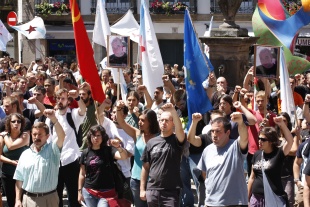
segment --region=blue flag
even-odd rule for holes
[[[186,9],[184,17],[184,56],[185,74],[185,78],[187,97],[188,118],[188,122],[187,129],[190,125],[192,120],[192,114],[197,112],[203,114],[212,109],[212,105],[201,83],[208,77],[209,73],[214,69],[210,61],[203,52],[201,48],[192,23],[190,15],[188,10]]]

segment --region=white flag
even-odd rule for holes
[[[105,8],[105,0],[98,0],[97,3],[96,14],[94,27],[93,34],[93,42],[102,46],[107,47],[107,36],[110,35],[111,35],[109,22],[108,19]]]
[[[149,12],[149,9],[144,0],[142,0],[140,10],[140,31],[139,48],[141,56],[141,60],[142,72],[143,83],[149,91],[152,96],[156,88],[163,85],[162,76],[164,73],[164,67],[161,54],[159,48],[158,42]]]
[[[110,28],[112,32],[122,36],[130,36],[130,39],[133,41],[138,43],[139,41],[139,25],[135,19],[133,15],[131,10],[129,9],[127,13],[116,23]]]
[[[6,47],[7,43],[8,42],[13,39],[13,38],[9,32],[6,28],[1,20],[0,21],[0,51],[6,51]]]
[[[127,85],[125,81],[123,73],[121,69],[113,68],[111,68],[111,74],[113,78],[114,82],[114,83],[119,84],[120,84],[120,89],[122,100],[124,100],[125,102],[127,95]]]
[[[280,74],[280,85],[281,93],[280,91],[281,107],[281,111],[284,112],[288,113],[291,119],[291,122],[294,123],[295,113],[295,106],[292,89],[291,88],[289,79],[288,69],[287,68],[283,49],[281,46],[280,53],[280,66],[279,70]]]
[[[43,19],[40,17],[35,17],[34,19],[27,23],[22,25],[15,26],[11,26],[11,27],[24,35],[29,39],[44,39],[46,34],[46,30]]]

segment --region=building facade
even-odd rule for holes
[[[58,0],[4,0],[0,5],[0,16],[2,21],[6,23],[6,16],[9,11],[16,11],[19,21],[24,23],[32,20],[34,16],[41,16],[44,20],[47,31],[46,39],[36,40],[29,40],[11,29],[10,30],[14,37],[13,41],[9,43],[8,48],[10,55],[27,65],[36,58],[42,57],[55,56],[58,61],[62,60],[69,63],[75,59],[75,48],[73,31],[70,12],[65,10],[61,15],[53,14],[54,13],[45,15],[39,14],[38,5],[43,2],[47,2],[50,4],[57,4]],[[149,2],[151,16],[159,44],[164,63],[172,64],[176,63],[183,66],[183,31],[184,11],[175,12],[157,11],[152,7],[157,1],[149,1]],[[203,36],[208,29],[212,15],[213,17],[213,28],[218,27],[222,22],[223,17],[220,12],[216,0],[168,0],[170,7],[178,2],[188,6],[198,36]],[[106,0],[106,9],[111,26],[126,13],[128,9],[132,9],[136,19],[139,23],[139,16],[140,0]],[[86,28],[90,41],[92,41],[92,33],[94,24],[97,0],[77,0]],[[249,35],[252,35],[252,27],[251,18],[256,4],[256,0],[244,0],[240,8],[236,17],[236,23],[249,30]],[[96,62],[99,63],[106,55],[105,48],[95,44],[94,49]],[[131,42],[131,63],[136,63],[138,52],[138,47],[137,43]],[[69,0],[62,0],[67,5]],[[159,3],[163,1],[158,0]]]

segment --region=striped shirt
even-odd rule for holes
[[[60,150],[55,141],[44,145],[39,152],[33,151],[33,145],[22,153],[19,160],[13,179],[18,180],[23,182],[22,187],[25,190],[32,193],[42,193],[49,192],[55,190],[57,186],[60,161],[61,148]]]

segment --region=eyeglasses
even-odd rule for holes
[[[310,126],[310,122],[307,122],[306,125],[309,126]]]
[[[259,137],[258,140],[264,142],[268,141],[268,139],[266,138]]]
[[[21,120],[11,120],[11,123],[16,123],[20,124],[21,122]]]

